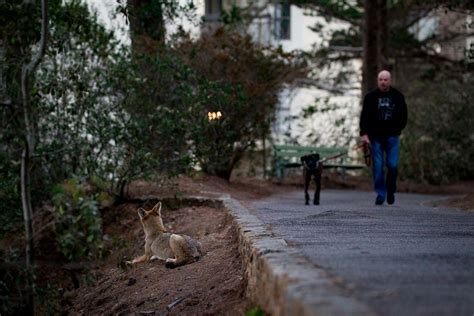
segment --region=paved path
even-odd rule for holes
[[[253,213],[266,224],[270,224],[274,233],[299,249],[312,263],[325,269],[341,286],[347,294],[360,300],[382,315],[461,315],[474,316],[474,214],[452,209],[428,207],[427,202],[441,197],[411,194],[397,194],[395,206],[374,206],[375,194],[368,192],[325,190],[321,194],[321,206],[304,206],[302,192],[291,192],[252,203],[248,206]]]

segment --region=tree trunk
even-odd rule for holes
[[[377,52],[378,56],[377,60],[378,66],[378,70],[389,70],[388,53],[388,40],[389,36],[388,27],[388,21],[387,0],[377,0],[378,8],[377,7],[378,13],[377,11],[378,20],[377,31],[378,29],[377,36]]]
[[[41,0],[42,21],[40,45],[40,49],[30,62],[22,67],[21,80],[22,103],[23,107],[25,133],[24,138],[24,147],[22,152],[21,165],[21,192],[22,204],[25,227],[25,233],[26,245],[25,249],[26,255],[26,268],[30,273],[34,262],[34,235],[32,221],[32,210],[30,180],[30,162],[34,148],[34,135],[29,103],[30,87],[29,81],[35,70],[39,64],[43,56],[45,51],[48,32],[48,0]],[[28,306],[30,311],[34,311],[34,298],[32,286],[32,280],[29,281]]]
[[[378,72],[388,67],[387,45],[388,39],[387,6],[387,0],[364,0],[364,15],[363,46],[364,50],[363,55],[363,71],[362,96],[377,86],[377,76]]]
[[[150,56],[154,55],[160,47],[164,45],[166,33],[163,11],[163,5],[161,0],[128,0],[127,5],[129,14],[131,42],[132,46],[132,51],[135,56],[145,55]]]
[[[229,182],[232,173],[232,169],[230,168],[226,168],[228,169],[222,168],[224,169],[218,169],[215,171],[215,175],[220,178],[224,179]]]

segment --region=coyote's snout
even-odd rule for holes
[[[162,202],[158,202],[151,210],[147,211],[142,208],[138,209],[138,214],[144,229],[145,235],[145,254],[132,260],[133,264],[150,260],[154,260],[158,259],[165,260],[165,267],[172,268],[199,260],[202,253],[200,243],[187,235],[174,234],[166,232],[161,215]]]

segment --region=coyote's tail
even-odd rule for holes
[[[196,256],[194,257],[190,257],[185,260],[179,261],[181,262],[173,261],[166,261],[165,263],[165,267],[171,269],[173,269],[186,264],[198,261],[200,260],[201,256]]]

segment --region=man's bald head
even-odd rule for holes
[[[382,71],[378,73],[377,82],[378,87],[380,90],[385,92],[389,90],[391,85],[391,75],[389,71],[385,70]]]

